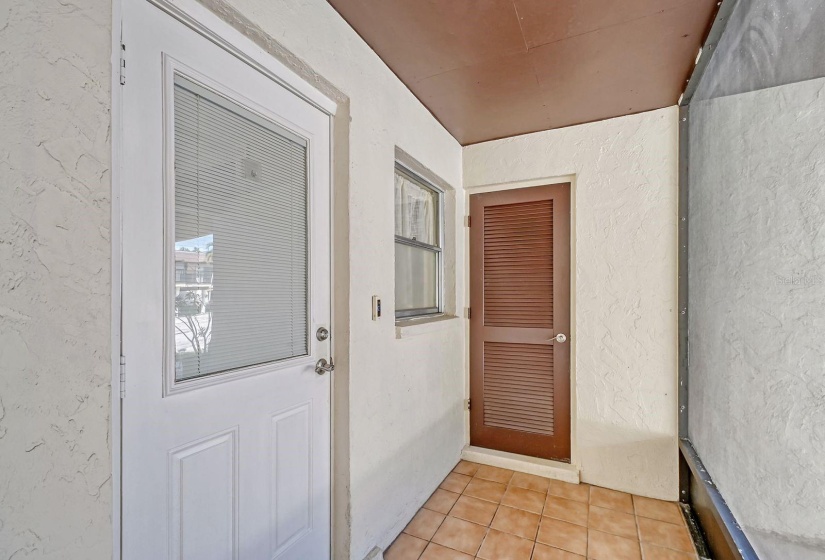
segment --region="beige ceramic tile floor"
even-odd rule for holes
[[[442,483],[385,553],[386,560],[584,560],[697,560],[695,550],[680,509],[675,503],[654,500],[585,484],[576,485],[508,470],[461,461]]]

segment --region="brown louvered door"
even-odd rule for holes
[[[553,339],[560,334],[570,336],[570,183],[470,195],[471,343],[470,353],[471,445],[530,456],[570,462],[570,342]]]

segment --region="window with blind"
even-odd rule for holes
[[[442,209],[443,193],[431,184],[397,163],[395,177],[395,258],[396,290],[395,305],[397,318],[406,318],[442,312],[441,294],[442,272]]]
[[[305,141],[274,123],[177,74],[174,89],[174,335],[176,382],[308,354],[308,210],[307,147]]]

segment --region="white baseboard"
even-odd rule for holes
[[[578,466],[560,462],[524,456],[511,453],[470,446],[466,446],[462,451],[461,456],[463,460],[517,471],[555,479],[576,484],[580,483],[580,472]]]

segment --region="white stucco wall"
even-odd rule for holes
[[[464,188],[573,176],[573,255],[575,272],[573,280],[573,385],[575,389],[573,461],[581,466],[582,481],[657,498],[673,500],[678,498],[677,403],[677,208],[678,112],[675,107],[610,120],[473,145],[464,149]]]
[[[440,331],[400,340],[395,338],[394,315],[394,209],[393,178],[396,145],[457,189],[461,188],[461,147],[325,0],[232,0],[227,2],[350,98],[350,147],[350,385],[351,559],[361,560],[374,545],[387,546],[457,461],[463,443],[464,343],[464,320],[456,319]],[[381,296],[385,314],[378,322],[371,319],[371,296]]]
[[[5,0],[0,3],[0,558],[44,558],[64,560],[94,560],[111,558],[110,351],[110,103],[111,0]]]

